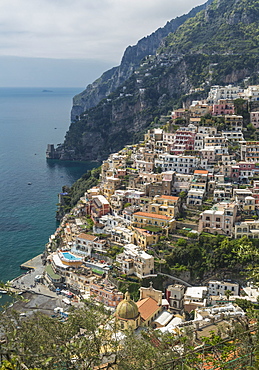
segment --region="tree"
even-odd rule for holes
[[[182,200],[183,199],[187,197],[187,193],[185,191],[181,191],[179,194],[179,196]]]
[[[229,369],[234,359],[235,369],[242,364],[245,369],[253,365],[257,368],[257,354],[259,347],[259,340],[257,332],[257,324],[251,327],[248,319],[240,318],[224,332],[220,333],[211,332],[210,336],[195,339],[192,331],[187,328],[183,332],[164,333],[150,328],[146,328],[138,333],[129,330],[122,333],[118,333],[118,326],[112,315],[105,311],[104,307],[94,305],[92,301],[87,301],[85,307],[70,312],[68,320],[63,322],[55,318],[50,318],[41,314],[36,314],[29,318],[24,319],[15,311],[9,312],[0,317],[1,328],[4,338],[0,345],[0,370],[51,370],[55,369],[88,370],[96,368],[103,364],[102,369],[131,370],[172,370],[193,369],[202,370],[209,364],[218,369]]]
[[[233,293],[231,292],[233,291],[228,290],[225,291],[225,297],[226,295],[228,302],[230,297]]]
[[[69,318],[64,323],[55,318],[50,318],[40,313],[34,314],[30,319],[25,319],[14,311],[8,311],[8,314],[1,316],[0,321],[2,331],[4,332],[5,340],[1,345],[1,353],[5,360],[10,362],[14,361],[25,366],[24,369],[28,368],[51,369],[63,368],[70,369],[90,369],[101,364],[107,352],[116,354],[118,343],[116,337],[112,337],[116,329],[115,325],[109,325],[109,335],[108,337],[106,325],[108,325],[111,317],[102,306],[96,306],[89,302],[85,307],[69,313]]]

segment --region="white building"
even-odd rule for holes
[[[213,86],[212,86],[209,92],[207,100],[209,104],[215,104],[220,100],[222,99],[227,100],[234,100],[238,98],[243,91],[238,85],[237,87],[230,85],[226,86],[222,86],[217,85]]]
[[[91,254],[93,250],[101,252],[105,252],[105,247],[106,243],[105,240],[101,240],[97,237],[96,236],[84,233],[82,233],[77,236],[73,246],[72,245],[71,251],[79,255],[86,256],[91,256]]]
[[[154,273],[154,257],[145,252],[134,244],[129,244],[124,246],[124,252],[116,256],[116,260],[120,265],[122,272],[127,275],[135,275],[139,278],[141,278],[155,274]]]
[[[244,90],[243,94],[242,95],[243,98],[250,101],[259,101],[259,85],[250,85],[252,86],[248,86],[248,88]]]
[[[184,306],[185,310],[189,312],[196,308],[197,307],[205,307],[207,303],[207,299],[206,299],[208,291],[208,289],[206,286],[202,286],[198,287],[199,286],[195,286],[191,287],[187,287],[184,297]]]
[[[243,142],[244,140],[243,134],[242,131],[224,131],[222,132],[223,138],[224,136],[227,141],[236,142]]]
[[[214,280],[212,280],[208,282],[208,293],[211,295],[225,295],[225,293],[227,290],[231,291],[232,295],[238,296],[239,294],[239,284],[235,283],[218,281]]]
[[[165,153],[166,154],[159,154],[157,159],[155,159],[155,166],[157,167],[161,167],[162,171],[175,171],[175,172],[188,174],[193,173],[194,169],[198,166],[199,162],[199,158],[194,156],[180,155],[173,155]]]
[[[193,188],[188,191],[187,199],[186,201],[187,205],[192,205],[201,206],[202,204],[205,193],[205,190],[203,189],[195,189]]]

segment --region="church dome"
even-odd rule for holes
[[[121,301],[118,305],[116,311],[116,317],[123,319],[135,319],[137,318],[139,314],[137,305],[136,304],[133,300],[130,299],[130,295],[128,291],[127,293],[126,291],[124,300]]]

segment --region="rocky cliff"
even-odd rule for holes
[[[98,79],[91,84],[81,93],[75,96],[73,100],[73,105],[71,113],[71,122],[75,121],[79,119],[80,115],[88,109],[97,105],[102,99],[106,97],[114,91],[130,77],[139,66],[142,59],[149,55],[154,55],[162,40],[172,32],[174,32],[188,19],[195,16],[197,13],[206,8],[206,6],[212,2],[212,0],[208,0],[205,4],[193,8],[189,13],[176,18],[167,23],[164,27],[160,28],[150,35],[141,39],[136,45],[127,47],[122,58],[121,64],[117,67],[115,67],[107,71]]]
[[[72,122],[66,135],[64,143],[54,152],[53,157],[61,159],[82,160],[100,160],[106,158],[109,153],[117,151],[124,145],[141,139],[144,132],[155,125],[161,115],[167,115],[168,111],[181,105],[183,100],[197,98],[197,93],[191,97],[190,92],[198,88],[201,97],[205,97],[210,85],[219,84],[236,83],[249,76],[257,76],[259,65],[258,49],[259,41],[254,35],[258,34],[258,22],[259,0],[214,0],[210,6],[193,17],[188,19],[174,32],[169,34],[162,42],[154,55],[146,56],[139,65],[120,86],[116,87],[118,79],[114,83],[115,90],[96,105],[82,113],[77,121]],[[236,13],[241,15],[238,22],[233,27],[231,19],[237,19]],[[107,71],[106,79],[110,73],[110,81],[115,74],[111,71]]]

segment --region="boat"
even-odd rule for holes
[[[7,294],[9,292],[6,290],[0,290],[0,294]]]
[[[30,182],[28,182],[28,185],[32,185],[32,183]]]

